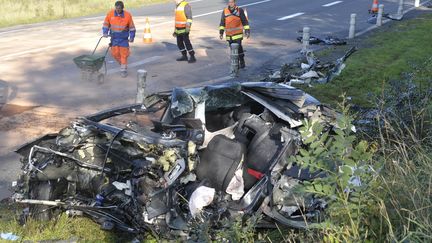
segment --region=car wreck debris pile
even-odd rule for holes
[[[221,220],[261,213],[268,228],[273,221],[290,227],[305,228],[307,221],[314,220],[325,207],[325,203],[313,195],[298,195],[293,189],[305,180],[313,180],[313,176],[305,172],[294,163],[288,163],[288,158],[297,153],[302,140],[297,129],[302,126],[303,119],[324,124],[328,128],[332,127],[338,114],[320,103],[314,98],[300,90],[284,84],[267,82],[249,83],[245,82],[187,89],[175,88],[172,92],[156,93],[146,98],[144,107],[140,104],[120,107],[77,119],[57,134],[46,135],[19,148],[17,152],[22,155],[22,173],[15,187],[14,201],[28,206],[23,212],[22,220],[29,216],[46,220],[63,211],[71,215],[84,215],[93,219],[105,230],[118,230],[133,233],[149,232],[169,238],[188,237],[191,229],[191,222],[210,222],[213,227],[221,227]]]
[[[338,38],[339,37],[328,36],[324,38],[314,37],[316,36],[310,36],[309,40],[309,44],[313,45],[314,44],[333,45],[345,45],[347,44],[346,40]],[[303,40],[303,36],[300,36],[296,38],[299,42],[302,42]],[[299,33],[302,33],[304,31],[299,31]]]
[[[335,62],[321,63],[319,59],[314,55],[313,51],[307,51],[304,58],[298,62],[291,63],[283,65],[280,70],[273,73],[268,77],[269,81],[281,83],[285,83],[289,85],[298,84],[304,84],[310,86],[314,84],[324,84],[329,82],[339,75],[345,67],[345,63],[346,59],[352,55],[356,51],[356,47],[352,47],[341,57],[334,61]]]

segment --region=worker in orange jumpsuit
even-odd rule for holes
[[[130,54],[129,45],[129,41],[131,44],[134,40],[136,31],[132,17],[130,13],[124,10],[124,3],[121,1],[117,1],[115,4],[115,9],[111,10],[107,15],[104,21],[103,26],[103,36],[106,37],[111,36],[111,51],[112,55],[117,62],[121,65],[121,71],[120,73],[122,77],[127,77],[127,59]]]
[[[243,9],[236,5],[236,0],[228,0],[228,7],[225,8],[222,13],[219,30],[220,32],[220,39],[223,39],[223,35],[225,31],[225,33],[227,42],[231,48],[231,44],[236,43],[239,45],[238,54],[239,52],[239,64],[240,68],[245,68],[244,52],[242,44],[243,36],[243,32],[248,39],[250,36],[250,28],[249,24],[248,19]]]

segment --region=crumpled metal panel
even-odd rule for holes
[[[252,90],[268,96],[280,99],[288,100],[290,101],[299,107],[302,107],[305,101],[306,97],[306,93],[303,91],[294,87],[284,84],[269,82],[246,82],[241,84],[243,88],[245,88],[248,90]]]

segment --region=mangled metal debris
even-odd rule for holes
[[[400,21],[402,20],[404,16],[403,14],[399,14],[383,13],[382,17],[385,18],[392,20]],[[367,23],[372,24],[377,24],[378,15],[377,14],[373,14],[367,19]]]
[[[345,45],[347,44],[346,40],[337,37],[331,36],[327,36],[324,38],[320,38],[312,36],[309,39],[309,44],[315,44],[334,45]],[[300,42],[302,42],[304,37],[300,36],[296,39]]]
[[[219,221],[242,215],[247,216],[260,210],[271,220],[290,227],[305,228],[306,222],[313,219],[325,207],[325,203],[311,195],[296,195],[293,189],[305,179],[295,172],[298,168],[289,163],[287,158],[296,154],[302,141],[297,130],[305,119],[322,123],[329,127],[333,127],[337,114],[303,91],[284,84],[260,82],[256,83],[233,83],[189,89],[175,89],[171,92],[151,95],[145,101],[145,109],[139,104],[117,108],[80,118],[56,134],[47,135],[23,146],[16,151],[22,155],[22,174],[16,184],[14,198],[16,202],[28,205],[23,218],[30,216],[46,220],[64,210],[70,215],[86,215],[101,225],[106,231],[115,229],[135,233],[151,232],[160,236],[169,237],[187,236],[192,226],[190,222],[209,220],[213,227],[220,227]],[[124,125],[115,125],[110,122],[119,122]]]
[[[312,51],[306,52],[305,58],[305,62],[286,64],[282,67],[280,71],[276,71],[277,75],[270,75],[269,79],[274,82],[280,82],[285,83],[289,85],[298,84],[305,84],[309,86],[315,83],[319,83],[321,84],[329,82],[339,75],[345,67],[345,63],[346,59],[350,56],[356,51],[356,47],[352,47],[341,57],[334,62],[321,64],[319,60],[315,56]]]

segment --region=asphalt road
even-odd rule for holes
[[[174,3],[162,4],[131,10],[137,29],[137,38],[131,48],[132,54],[129,60],[129,77],[123,80],[118,73],[118,67],[110,56],[107,57],[109,75],[105,83],[101,84],[80,81],[79,71],[72,61],[75,56],[91,53],[101,33],[101,27],[104,16],[94,16],[0,29],[0,80],[4,81],[9,87],[8,103],[25,106],[41,106],[50,110],[51,114],[65,114],[78,115],[93,112],[100,109],[134,102],[136,87],[136,70],[143,68],[148,71],[148,92],[167,90],[176,86],[192,86],[206,83],[219,82],[229,79],[229,57],[226,42],[218,39],[218,26],[222,9],[227,5],[225,0],[194,0],[190,1],[194,16],[191,39],[197,54],[198,62],[194,64],[178,63],[174,60],[179,54],[172,35]],[[368,11],[373,0],[345,0],[341,1],[325,0],[238,0],[238,4],[247,9],[251,27],[251,38],[245,41],[247,69],[241,73],[240,79],[272,66],[278,58],[287,59],[299,52],[301,45],[295,39],[298,35],[297,31],[306,26],[310,26],[312,35],[323,37],[330,35],[341,37],[347,37],[351,13],[357,13],[357,32],[363,31],[372,26],[365,21],[369,18]],[[17,145],[29,139],[28,135],[15,131],[0,131],[1,140],[0,145],[0,197],[4,195],[5,185],[16,177],[17,167],[16,158],[10,153]],[[146,17],[150,20],[154,44],[143,44],[142,39]],[[385,5],[385,12],[394,14],[397,10],[398,0],[379,1]],[[98,51],[102,53],[109,42],[104,39]],[[405,10],[413,6],[415,0],[406,2]]]
[[[225,41],[218,40],[218,27],[221,11],[226,4],[223,0],[197,0],[191,1],[194,17],[194,22],[191,37],[199,61],[195,64],[177,63],[175,59],[178,53],[175,41],[171,36],[173,28],[173,4],[163,4],[132,10],[138,30],[136,41],[131,47],[132,55],[130,59],[130,76],[126,79],[120,79],[117,66],[108,56],[109,77],[104,85],[80,82],[79,71],[71,61],[74,57],[91,52],[99,37],[103,16],[98,16],[51,22],[0,30],[0,79],[7,82],[16,91],[9,99],[10,103],[25,105],[40,105],[50,107],[67,108],[85,112],[96,108],[133,101],[135,90],[135,73],[138,68],[144,68],[150,73],[148,87],[151,92],[168,89],[174,86],[198,84],[210,80],[226,80],[229,69],[228,51]],[[312,35],[323,36],[331,34],[340,37],[347,37],[350,14],[357,13],[358,18],[357,30],[361,31],[371,26],[367,21],[371,0],[347,0],[343,1],[321,0],[308,1],[298,0],[239,0],[238,4],[246,8],[251,22],[252,36],[245,44],[248,69],[253,70],[272,60],[277,56],[297,52],[301,46],[295,40],[300,29],[305,26],[311,27]],[[149,45],[142,42],[144,24],[147,16],[150,20],[154,43]],[[382,1],[385,5],[385,12],[396,12],[398,0]],[[107,45],[107,39],[103,41],[98,51],[103,52]],[[407,8],[413,3],[407,3]]]

